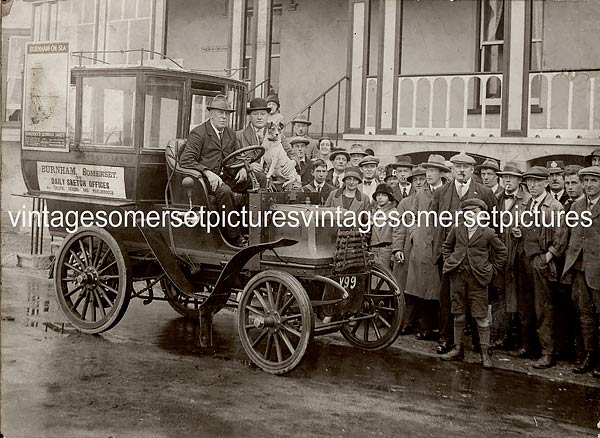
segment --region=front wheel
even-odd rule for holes
[[[296,278],[285,272],[272,270],[259,273],[251,279],[244,289],[238,307],[238,329],[242,345],[252,362],[265,371],[274,374],[284,374],[295,368],[302,360],[306,351],[314,329],[314,317],[308,294]]]
[[[396,340],[400,332],[404,308],[404,297],[399,288],[392,273],[388,268],[381,265],[374,265],[370,271],[367,283],[367,290],[364,296],[361,310],[353,315],[356,320],[344,324],[341,329],[341,334],[352,346],[368,351],[377,351],[388,347]]]
[[[132,278],[129,260],[127,253],[111,234],[102,228],[90,227],[69,235],[65,240],[57,257],[54,268],[54,277],[57,300],[64,315],[76,328],[85,333],[98,333],[108,330],[118,323],[123,316],[129,304],[132,287]]]

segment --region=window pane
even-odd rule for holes
[[[269,94],[277,94],[279,91],[279,84],[280,62],[280,58],[278,57],[271,58],[270,81],[270,87]]]
[[[190,125],[190,131],[208,119],[208,111],[206,110],[206,106],[208,102],[212,97],[208,97],[203,95],[194,94],[192,99],[192,103]]]
[[[137,17],[140,18],[149,17],[151,16],[152,4],[154,0],[138,0],[138,8]]]
[[[125,1],[124,18],[128,19],[137,17],[136,16],[136,0],[127,0],[129,1]]]
[[[122,15],[122,1],[124,0],[110,0],[109,7],[109,19],[112,20],[116,20],[121,19]]]
[[[160,149],[164,149],[168,141],[177,137],[177,131],[179,124],[179,111],[182,103],[183,89],[183,82],[166,79],[152,78],[147,78],[146,89],[145,116],[144,121],[144,148]]]
[[[95,0],[83,0],[82,5],[83,9],[82,14],[82,23],[94,23],[95,7]]]
[[[135,99],[135,87],[136,81],[134,77],[104,77],[100,78],[83,78],[82,136],[81,143],[85,145],[120,146],[133,147]]]

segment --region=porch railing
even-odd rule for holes
[[[502,73],[465,73],[446,75],[404,75],[398,77],[398,90],[397,135],[454,136],[499,136],[502,93]],[[365,134],[376,134],[376,107],[377,77],[368,77],[367,82],[365,121]]]
[[[259,97],[266,98],[267,96],[265,93],[265,88],[269,83],[270,79],[268,76],[267,78],[257,84],[253,87],[248,90],[247,95],[247,99],[250,100],[255,97]],[[260,93],[256,95],[256,91],[260,88]]]
[[[530,137],[577,138],[600,138],[600,132],[600,76],[600,69],[588,70],[554,71],[546,71],[530,72],[529,77],[529,98],[532,109],[529,113],[528,133]]]
[[[315,98],[294,115],[287,123],[288,126],[294,118],[301,114],[306,114],[313,125],[317,125],[316,129],[312,129],[313,133],[320,131],[320,136],[329,135],[334,139],[336,145],[344,129],[342,118],[343,110],[345,103],[346,89],[348,78],[347,76],[343,76]]]

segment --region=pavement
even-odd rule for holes
[[[571,372],[576,362],[560,361],[554,368],[539,370],[532,367],[533,360],[514,358],[507,352],[493,351],[494,368],[542,378],[555,382],[563,382],[596,388],[600,388],[600,379],[593,378],[590,374],[578,375]],[[3,267],[15,267],[17,258],[15,254],[29,254],[30,246],[30,234],[26,233],[3,232],[1,242],[1,263]],[[412,335],[406,336],[400,336],[390,348],[431,358],[440,358],[435,352],[436,341],[424,341],[418,340]],[[480,355],[473,352],[467,340],[465,355],[465,362],[477,364],[480,362]],[[23,269],[23,271],[36,276],[48,278],[48,270]],[[325,336],[331,338],[333,342],[346,343],[340,335],[336,333]],[[43,246],[46,254],[50,249],[50,239],[46,238]]]

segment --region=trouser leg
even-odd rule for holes
[[[532,282],[530,279],[532,275],[528,258],[523,254],[518,261],[520,265],[518,282],[517,307],[521,330],[521,334],[522,348],[532,352],[534,346],[535,321],[534,306],[534,295]]]
[[[593,292],[599,293],[587,287],[583,271],[578,271],[575,276],[573,286],[573,290],[581,332],[585,352],[593,352],[600,349],[598,344],[599,340],[598,335],[598,317],[597,310],[593,298]]]
[[[227,215],[236,209],[234,195],[230,186],[224,183],[222,183],[214,193],[216,200],[217,207],[226,213]],[[225,232],[228,238],[232,240],[235,240],[239,238],[241,234],[239,228],[231,226],[229,221],[226,216],[225,224],[220,224],[225,227]]]
[[[547,355],[555,355],[555,350],[554,313],[552,298],[553,294],[551,282],[547,279],[548,273],[548,267],[543,258],[545,256],[540,254],[532,259],[535,308],[535,314],[537,325],[537,333],[542,349],[542,354]]]
[[[440,336],[449,343],[453,343],[453,326],[451,308],[450,280],[450,276],[445,274],[441,274],[441,279],[439,305],[440,305],[439,318]]]

